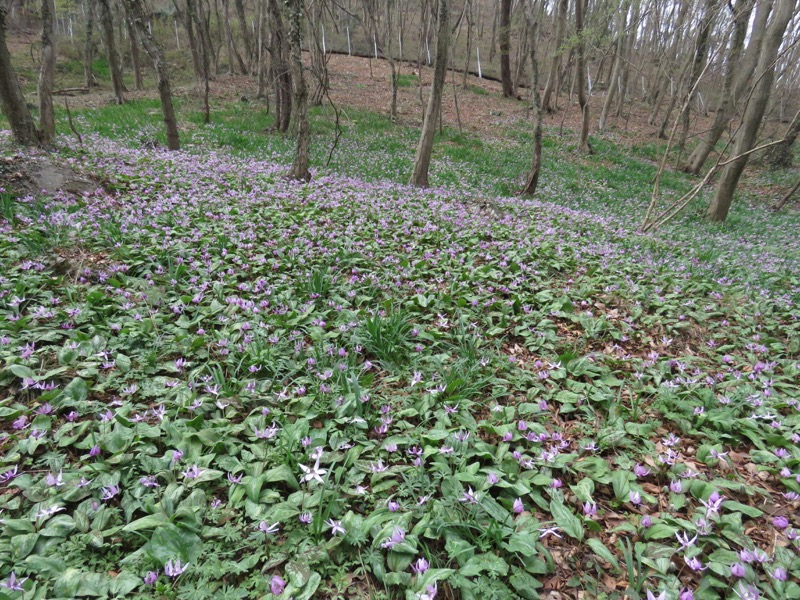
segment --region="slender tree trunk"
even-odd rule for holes
[[[706,0],[703,16],[697,38],[690,76],[687,86],[687,96],[684,104],[684,108],[680,116],[681,122],[681,133],[677,144],[678,154],[682,155],[688,136],[690,121],[691,106],[696,90],[696,85],[702,74],[708,54],[709,38],[713,23],[717,15],[717,8],[720,0]]]
[[[248,60],[248,65],[252,66],[257,57],[253,47],[254,47],[250,30],[247,26],[244,4],[244,0],[235,0],[235,7],[239,24],[240,32]]]
[[[576,24],[576,34],[578,38],[576,53],[577,57],[576,64],[576,71],[578,100],[582,115],[582,124],[579,148],[581,152],[591,154],[592,150],[589,140],[589,136],[590,114],[588,101],[585,88],[586,83],[585,42],[583,38],[584,22],[584,9],[586,5],[586,0],[576,0],[576,8],[575,12]]]
[[[289,46],[286,38],[286,34],[279,6],[277,0],[269,0],[269,14],[271,23],[270,32],[270,53],[271,57],[270,64],[270,79],[274,82],[273,86],[275,90],[276,100],[276,116],[275,127],[277,131],[286,133],[289,129],[292,110],[292,76],[289,64]]]
[[[719,182],[716,193],[708,208],[707,217],[713,221],[724,221],[729,211],[738,182],[747,164],[750,155],[743,155],[754,147],[772,89],[775,72],[775,62],[782,38],[795,7],[796,0],[776,0],[771,23],[768,28],[762,45],[757,68],[757,73],[760,78],[757,82],[743,117],[742,125],[737,133],[734,148],[734,155],[739,157],[725,167]]]
[[[420,137],[415,156],[413,172],[409,184],[419,187],[428,187],[428,174],[431,158],[437,117],[440,113],[442,96],[447,68],[449,39],[450,31],[448,0],[438,0],[436,57],[434,64],[434,73]]]
[[[620,9],[617,20],[617,39],[614,45],[614,57],[613,64],[605,97],[599,120],[599,130],[603,131],[616,94],[620,75],[623,51],[625,43],[625,34],[627,13],[629,9],[628,5],[623,5]]]
[[[628,95],[629,84],[630,80],[631,62],[633,58],[633,46],[637,37],[636,33],[639,27],[640,10],[641,2],[638,0],[634,0],[633,15],[625,35],[625,42],[623,46],[623,52],[621,82],[619,86],[617,104],[615,114],[617,118],[621,117],[623,108]]]
[[[142,0],[124,0],[132,21],[145,49],[152,61],[157,74],[159,94],[162,108],[162,113],[166,131],[167,145],[170,150],[179,150],[180,144],[176,118],[173,105],[168,71],[164,57],[163,49],[151,34],[148,25],[148,20],[145,16]]]
[[[84,52],[84,84],[87,89],[97,85],[93,72],[94,48],[93,30],[94,28],[94,4],[93,0],[86,0],[86,22]]]
[[[199,42],[198,47],[198,52],[200,60],[203,109],[203,120],[205,124],[210,123],[210,106],[209,102],[211,70],[211,54],[212,50],[211,43],[206,16],[202,6],[202,0],[187,0],[187,10],[189,17],[195,28]]]
[[[144,89],[141,61],[138,36],[137,34],[128,9],[126,7],[126,23],[130,40],[130,47],[132,64],[135,80],[135,87],[138,92]]]
[[[511,32],[511,12],[512,0],[500,0],[500,17],[499,40],[501,80],[504,97],[515,98],[515,93],[514,86],[511,75],[510,58],[511,42],[510,44]]]
[[[291,56],[292,79],[294,86],[294,110],[297,127],[297,135],[294,160],[288,175],[289,179],[308,181],[312,178],[309,169],[309,153],[310,129],[307,111],[308,101],[308,93],[304,75],[301,55],[302,35],[303,0],[288,0],[290,26],[289,41]]]
[[[98,0],[100,8],[100,15],[106,49],[114,96],[117,104],[124,104],[124,93],[126,90],[123,79],[119,56],[117,50],[115,41],[113,17],[111,13],[110,0]]]
[[[0,106],[11,128],[14,141],[19,144],[27,146],[33,146],[39,144],[39,133],[21,90],[11,59],[6,40],[6,30],[7,2],[0,2]]]
[[[553,112],[554,106],[551,101],[553,92],[556,87],[556,83],[559,78],[559,74],[561,63],[561,57],[563,41],[566,29],[567,15],[569,4],[569,0],[559,0],[557,12],[557,26],[553,52],[549,71],[542,100],[543,109],[549,112]]]
[[[41,62],[38,83],[38,91],[40,112],[39,116],[40,142],[47,147],[53,143],[55,136],[55,119],[52,94],[55,75],[56,47],[53,23],[55,16],[55,5],[54,0],[42,0],[41,7],[42,30],[41,37],[42,47]]]
[[[526,24],[526,30],[528,38],[531,69],[532,111],[534,135],[533,153],[531,167],[524,187],[521,193],[524,195],[533,196],[537,188],[542,160],[542,109],[539,86],[538,60],[536,54],[537,25],[534,21],[531,8],[527,5],[525,10]]]
[[[229,0],[223,0],[224,20],[225,44],[228,58],[227,63],[228,70],[227,71],[228,75],[233,75],[235,72],[234,62],[235,58],[234,56],[235,52],[229,17]]]
[[[314,0],[311,8],[309,11],[309,24],[310,32],[308,45],[311,58],[312,70],[316,80],[314,90],[311,97],[311,106],[320,106],[325,95],[329,87],[329,78],[326,53],[322,46],[321,37],[321,29],[323,26],[323,7],[322,0]]]
[[[734,85],[737,75],[741,77],[740,67],[741,58],[748,26],[754,5],[753,0],[739,0],[735,8],[735,29],[726,61],[725,71],[719,106],[715,114],[713,123],[707,134],[701,137],[699,142],[689,157],[684,170],[695,175],[699,174],[716,144],[723,134],[735,108]]]

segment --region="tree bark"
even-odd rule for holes
[[[696,175],[699,174],[717,142],[723,134],[734,110],[736,101],[734,89],[734,83],[737,77],[742,77],[740,61],[747,32],[747,28],[754,5],[754,0],[739,0],[734,10],[734,33],[726,60],[724,77],[720,100],[711,127],[706,135],[701,137],[699,142],[687,160],[683,170]],[[754,27],[754,34],[758,34]]]
[[[113,92],[117,104],[121,104],[125,103],[124,94],[126,90],[123,79],[119,56],[116,46],[115,40],[113,19],[111,13],[110,0],[98,0],[100,8],[101,25],[103,29],[104,43],[106,47],[108,64],[111,76]]]
[[[294,86],[294,110],[297,127],[297,134],[295,152],[293,163],[288,174],[289,179],[308,181],[312,178],[309,169],[309,153],[310,129],[307,111],[308,103],[308,93],[304,75],[301,55],[302,35],[303,0],[288,0],[290,26],[289,41],[291,56],[292,79]]]
[[[197,45],[197,50],[199,61],[200,73],[199,71],[203,105],[203,119],[205,124],[210,123],[210,107],[209,103],[211,59],[210,61],[211,44],[210,37],[206,28],[205,17],[202,7],[202,0],[187,0],[187,11],[190,29],[194,28],[197,35],[194,41],[200,41]],[[190,32],[190,45],[192,42],[193,36]]]
[[[93,72],[94,48],[93,30],[94,28],[94,4],[92,0],[86,0],[86,11],[87,19],[85,32],[84,53],[84,86],[89,89],[97,85]]]
[[[418,187],[428,187],[428,174],[431,158],[437,117],[440,113],[442,96],[447,68],[450,25],[448,0],[438,0],[437,21],[437,33],[436,56],[434,64],[434,72],[430,95],[428,99],[420,137],[415,156],[413,171],[409,183]]]
[[[126,7],[126,23],[130,40],[130,48],[132,64],[135,80],[135,88],[138,92],[144,89],[140,52],[139,45],[139,41],[135,26],[133,23],[128,9]]]
[[[11,59],[6,40],[6,30],[7,2],[0,2],[0,106],[11,128],[14,141],[19,144],[27,146],[36,146],[39,142],[39,133],[21,90]]]
[[[696,85],[702,74],[708,54],[709,38],[713,23],[717,15],[718,0],[705,0],[704,12],[697,38],[690,76],[687,86],[687,96],[680,116],[681,122],[681,133],[677,144],[678,154],[682,155],[688,137],[692,99],[696,92]]]
[[[512,0],[500,0],[500,22],[498,35],[499,39],[501,78],[503,93],[504,97],[515,98],[515,94],[514,85],[512,80],[510,62],[510,55],[511,45],[510,41],[511,27],[511,10]]]
[[[728,214],[738,182],[748,162],[749,154],[744,154],[754,147],[772,89],[775,75],[775,62],[782,38],[795,7],[796,0],[776,0],[771,23],[768,27],[762,44],[758,62],[757,73],[760,78],[757,82],[743,117],[742,125],[736,135],[733,154],[741,157],[726,166],[720,179],[716,193],[708,208],[707,217],[713,221],[724,221]]]
[[[55,136],[55,119],[52,95],[55,75],[56,49],[53,23],[55,16],[55,5],[54,0],[42,0],[41,5],[42,30],[41,37],[42,47],[41,62],[38,82],[40,143],[48,147],[53,143]]]
[[[617,38],[614,47],[614,57],[613,64],[605,97],[599,120],[599,130],[602,131],[605,129],[608,116],[617,91],[618,84],[620,77],[621,67],[623,56],[623,50],[625,46],[626,25],[627,14],[629,10],[629,4],[623,4],[617,16]]]
[[[179,150],[180,144],[176,118],[173,105],[168,71],[164,57],[163,49],[150,33],[144,11],[142,0],[124,0],[136,30],[140,36],[141,42],[152,61],[157,74],[159,94],[161,102],[163,118],[166,131],[167,145],[170,150]]]
[[[576,63],[577,92],[579,105],[581,109],[582,119],[581,135],[579,145],[579,150],[584,153],[591,154],[592,150],[589,140],[590,111],[585,89],[586,81],[585,48],[585,42],[583,38],[584,22],[584,9],[586,5],[585,0],[576,0],[576,8],[575,12],[576,26],[576,34],[578,38],[576,53],[577,58]]]
[[[282,17],[277,0],[268,0],[269,15],[271,23],[270,32],[270,78],[274,83],[276,102],[275,113],[276,111],[275,129],[280,132],[285,132],[289,131],[292,109],[292,76],[289,64],[289,49]]]
[[[531,8],[526,6],[525,14],[526,20],[526,29],[529,46],[529,56],[531,67],[532,113],[534,132],[534,141],[531,168],[528,174],[525,185],[522,191],[522,195],[533,196],[537,188],[541,168],[542,158],[542,108],[539,85],[538,60],[536,54],[537,25],[534,21]]]
[[[561,63],[561,56],[563,40],[565,33],[568,7],[569,0],[559,0],[557,12],[557,26],[553,52],[552,54],[550,67],[542,99],[542,105],[544,110],[551,113],[555,108],[551,102],[552,95],[557,81]]]
[[[254,45],[252,40],[251,33],[247,25],[243,0],[235,0],[235,7],[239,24],[240,31],[248,60],[248,64],[251,68],[248,70],[252,70],[252,66],[256,59],[257,58],[253,48]]]

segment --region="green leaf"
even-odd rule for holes
[[[153,529],[169,522],[168,518],[163,513],[156,513],[134,520],[123,527],[123,531],[131,532],[135,531],[139,531],[147,529]]]
[[[154,531],[148,546],[149,552],[154,559],[163,565],[170,560],[179,559],[184,562],[193,562],[198,558],[202,550],[202,541],[196,534],[182,527],[170,523],[159,527]]]
[[[754,507],[737,502],[728,500],[723,505],[727,512],[740,512],[752,518],[757,518],[763,516],[764,512]]]
[[[589,538],[586,543],[598,557],[611,564],[616,568],[620,567],[618,561],[611,551],[597,538]]]
[[[486,571],[490,576],[504,576],[508,574],[509,567],[505,560],[493,554],[483,554],[472,557],[459,571],[460,575],[467,577],[472,577]]]
[[[503,544],[503,547],[510,552],[517,552],[527,557],[535,555],[537,551],[536,549],[534,536],[529,533],[513,533],[508,542]]]
[[[568,507],[563,504],[562,500],[558,497],[554,497],[550,503],[550,510],[557,525],[568,535],[580,541],[584,538],[584,531],[583,524],[580,518],[575,515]]]

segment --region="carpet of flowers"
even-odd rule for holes
[[[73,163],[103,178],[105,190],[86,197],[0,199],[0,598],[140,597],[145,598],[432,598],[452,592],[465,599],[562,597],[662,599],[800,598],[800,248],[788,232],[779,254],[720,233],[716,239],[736,260],[702,260],[707,239],[637,237],[623,219],[528,199],[467,199],[455,189],[422,190],[319,173],[309,185],[284,180],[285,166],[218,154],[134,149],[95,137]]]

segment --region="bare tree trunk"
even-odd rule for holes
[[[162,112],[166,131],[167,145],[170,150],[179,150],[180,144],[176,118],[172,101],[171,90],[168,73],[163,51],[161,47],[151,34],[148,25],[148,21],[145,16],[142,0],[124,0],[130,15],[144,47],[151,59],[157,74],[159,94],[162,107]]]
[[[729,211],[738,182],[748,162],[749,154],[744,154],[755,146],[757,136],[773,86],[775,71],[775,62],[782,38],[795,7],[796,0],[776,0],[771,23],[768,28],[762,44],[757,70],[759,77],[742,120],[742,125],[737,133],[734,148],[734,156],[741,156],[726,166],[720,179],[716,193],[708,208],[707,217],[713,221],[724,221]]]
[[[235,7],[239,23],[240,31],[245,48],[245,52],[248,58],[248,64],[252,66],[257,57],[253,47],[254,45],[251,37],[251,33],[247,25],[243,0],[235,0]]]
[[[125,103],[124,94],[126,90],[123,79],[119,56],[116,46],[114,31],[114,24],[110,6],[110,0],[99,0],[101,21],[111,77],[114,96],[117,104],[121,104]]]
[[[599,120],[599,130],[604,131],[607,119],[616,94],[619,81],[625,43],[625,36],[626,22],[629,5],[623,4],[617,16],[617,39],[614,45],[614,57],[613,64],[605,97]]]
[[[144,89],[138,36],[128,10],[126,7],[126,23],[130,40],[130,47],[133,71],[134,71],[135,83],[135,87],[138,92]]]
[[[11,128],[14,141],[19,144],[27,146],[33,146],[39,144],[39,133],[24,98],[14,69],[11,60],[6,41],[6,28],[7,2],[0,2],[0,104],[3,113],[8,121]]]
[[[97,85],[93,72],[94,48],[93,30],[94,28],[94,2],[91,0],[86,0],[86,15],[87,20],[86,24],[84,50],[84,84],[86,88],[91,88]]]
[[[747,28],[754,5],[754,0],[739,0],[734,10],[735,28],[729,51],[727,57],[722,91],[719,104],[711,127],[706,135],[701,137],[699,142],[688,159],[684,170],[695,175],[699,174],[717,142],[723,134],[735,108],[735,101],[734,83],[738,75],[741,79],[743,74],[740,61],[747,32]],[[754,35],[760,35],[756,28],[754,28]]]
[[[311,58],[312,67],[312,71],[315,76],[316,84],[311,97],[311,106],[320,106],[325,95],[329,87],[329,76],[327,66],[326,48],[322,48],[321,35],[321,29],[323,26],[323,7],[322,0],[314,0],[309,15],[309,23],[310,33],[308,45]]]
[[[187,8],[188,18],[194,26],[199,41],[198,48],[198,53],[200,61],[200,69],[202,98],[203,102],[203,119],[205,124],[210,123],[210,107],[209,103],[211,68],[211,55],[212,50],[210,37],[208,33],[206,19],[202,5],[202,0],[187,0]],[[190,43],[193,38],[190,34]]]
[[[42,30],[41,37],[42,46],[41,61],[38,83],[38,91],[40,112],[39,116],[40,136],[40,142],[47,147],[53,143],[55,136],[55,119],[52,95],[55,73],[56,50],[53,27],[53,23],[55,16],[55,5],[54,0],[42,0],[41,7]]]
[[[515,98],[514,86],[511,75],[510,57],[511,11],[512,0],[500,0],[500,23],[498,35],[499,39],[501,78],[503,93],[504,97]]]
[[[551,102],[552,95],[557,82],[561,64],[561,56],[563,41],[566,29],[567,13],[569,5],[569,0],[559,0],[557,16],[557,26],[553,52],[549,71],[542,100],[543,109],[548,112],[553,112],[554,106]]]
[[[615,114],[616,117],[621,117],[623,109],[628,93],[630,79],[631,63],[633,56],[633,48],[637,35],[639,24],[641,2],[638,0],[634,0],[633,15],[625,35],[625,42],[623,46],[621,82],[619,86],[617,104]]]
[[[577,90],[578,100],[582,115],[582,123],[579,149],[581,152],[591,154],[592,150],[589,140],[590,111],[585,88],[586,83],[585,46],[585,40],[583,39],[584,19],[584,9],[586,5],[586,0],[576,0],[576,8],[575,12],[576,24],[576,34],[578,38],[576,52],[577,56],[576,65]]]
[[[409,184],[419,187],[428,187],[428,174],[431,158],[437,117],[440,113],[442,96],[447,68],[450,25],[448,0],[438,0],[436,57],[434,64],[434,73],[420,137],[415,156],[413,172]]]
[[[289,64],[289,46],[286,38],[286,34],[279,6],[277,0],[268,0],[269,15],[271,23],[270,32],[270,79],[274,82],[273,86],[275,90],[276,100],[276,116],[275,127],[277,131],[286,133],[289,129],[292,109],[292,77]]]
[[[528,39],[531,68],[531,85],[533,105],[532,113],[534,129],[534,141],[531,168],[527,177],[525,185],[521,193],[524,195],[533,196],[537,188],[542,160],[542,108],[539,87],[538,60],[536,54],[536,44],[538,24],[534,21],[531,7],[525,6],[526,27]]]
[[[703,16],[697,38],[690,76],[687,86],[687,96],[681,116],[681,133],[677,144],[678,156],[682,155],[688,136],[690,121],[691,104],[696,90],[696,85],[704,70],[704,65],[708,56],[709,38],[713,23],[717,15],[717,8],[720,0],[706,0]]]
[[[292,79],[294,86],[294,109],[297,128],[297,136],[294,159],[288,175],[289,179],[308,181],[312,178],[309,169],[309,153],[310,131],[307,109],[308,103],[308,93],[305,81],[301,56],[303,7],[303,0],[288,0],[290,26],[289,41],[291,56]]]

